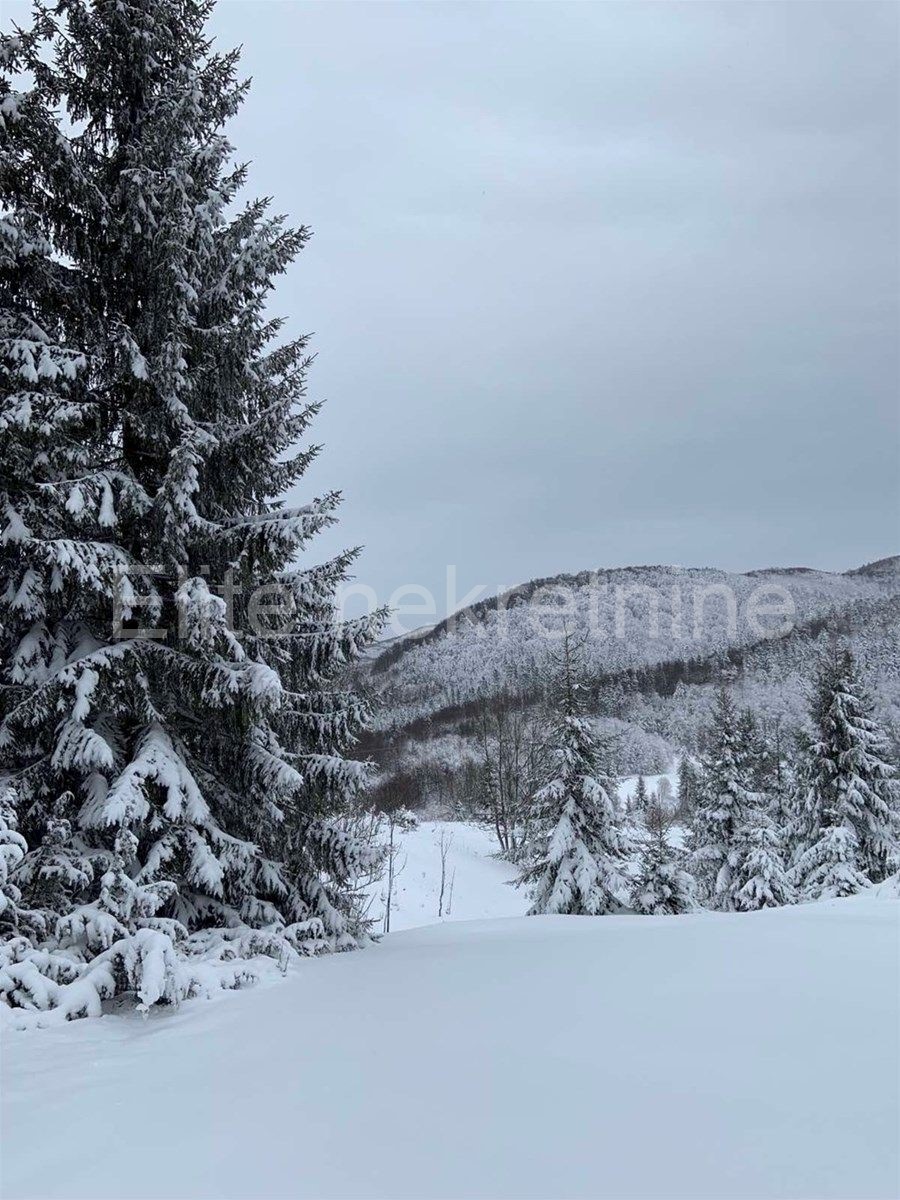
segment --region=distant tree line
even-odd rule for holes
[[[787,740],[778,725],[768,729],[751,710],[739,710],[727,688],[720,689],[699,759],[681,759],[677,817],[688,824],[686,842],[671,837],[676,812],[663,795],[650,796],[641,776],[628,815],[617,802],[607,749],[598,742],[582,705],[583,689],[567,638],[555,686],[555,709],[549,775],[523,806],[529,834],[518,850],[521,884],[529,889],[534,913],[682,913],[699,906],[735,913],[806,900],[847,896],[885,880],[900,868],[897,768],[890,758],[890,742],[874,717],[874,707],[850,650],[832,650],[821,663],[811,704],[809,732]]]

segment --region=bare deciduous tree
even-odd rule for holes
[[[387,837],[385,855],[385,875],[386,883],[384,895],[385,907],[383,919],[383,933],[390,933],[391,916],[395,881],[406,866],[406,857],[398,864],[398,858],[400,847],[397,834],[414,829],[417,823],[415,816],[405,809],[395,809],[385,815],[384,820],[387,830]]]
[[[515,862],[526,842],[528,831],[528,798],[539,784],[544,764],[545,749],[535,720],[519,710],[486,706],[479,717],[478,740],[482,769],[483,807],[493,828],[502,854]]]
[[[438,905],[438,919],[444,915],[444,902],[447,879],[447,864],[448,856],[453,840],[453,835],[442,827],[438,844],[440,859],[440,887]]]

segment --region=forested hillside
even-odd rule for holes
[[[415,801],[441,794],[439,781],[478,765],[486,725],[506,713],[539,713],[545,700],[548,668],[563,623],[580,642],[589,671],[592,711],[616,745],[617,764],[623,773],[663,770],[679,749],[695,750],[717,686],[728,683],[740,704],[764,712],[767,719],[794,731],[805,722],[808,683],[823,649],[836,639],[852,647],[872,690],[881,717],[891,732],[900,728],[900,562],[896,556],[840,574],[801,569],[756,571],[744,574],[662,567],[630,568],[534,581],[456,614],[429,631],[393,641],[360,668],[378,713],[376,729],[365,744],[390,777],[407,776]]]

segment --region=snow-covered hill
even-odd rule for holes
[[[533,714],[540,722],[556,642],[545,631],[563,619],[583,647],[593,713],[605,720],[604,732],[620,771],[656,771],[682,748],[696,749],[718,686],[727,683],[740,705],[753,708],[792,733],[806,722],[809,683],[817,672],[822,652],[837,638],[851,646],[873,693],[879,717],[888,728],[900,729],[900,558],[891,558],[842,574],[797,569],[757,571],[742,575],[664,567],[634,568],[533,581],[499,598],[474,605],[457,618],[405,641],[399,639],[363,667],[363,679],[374,698],[378,727],[366,740],[365,751],[382,765],[388,791],[401,776],[422,803],[449,789],[459,799],[468,787],[462,773],[480,763],[478,737],[485,714],[502,710]],[[771,637],[772,620],[761,637],[754,606],[786,599],[793,612],[789,628]]]
[[[845,573],[780,568],[746,573],[661,566],[592,571],[531,581],[494,598],[470,606],[429,630],[393,641],[367,665],[373,685],[388,701],[380,718],[385,727],[396,727],[446,707],[505,691],[527,692],[540,677],[557,642],[547,634],[565,625],[584,643],[589,664],[599,676],[679,660],[694,660],[759,642],[778,629],[801,626],[858,602],[900,595],[900,556]]]
[[[406,1198],[656,1198],[895,1197],[898,1185],[899,904],[868,897],[739,915],[702,914],[672,918],[524,918],[439,924],[389,935],[376,949],[309,961],[287,980],[141,1018],[120,1015],[49,1030],[7,1034],[3,1049],[3,1195],[10,1200],[214,1200],[402,1200]]]

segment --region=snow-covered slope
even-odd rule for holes
[[[421,822],[414,830],[399,835],[391,909],[391,930],[395,931],[429,924],[441,920],[462,920],[523,915],[529,905],[524,894],[510,886],[517,872],[509,863],[496,858],[497,843],[486,829],[460,821]],[[380,930],[385,906],[385,891],[383,880],[377,889],[370,912]],[[444,895],[441,902],[441,847],[442,839],[445,850]]]
[[[843,574],[801,569],[775,569],[738,574],[711,569],[687,569],[665,566],[620,568],[533,580],[495,598],[476,603],[429,630],[394,640],[367,664],[370,683],[386,700],[379,718],[386,729],[396,729],[428,715],[479,698],[505,692],[524,694],[540,678],[557,643],[546,632],[561,629],[564,621],[583,643],[590,668],[598,674],[613,674],[671,662],[700,659],[758,643],[787,620],[788,626],[802,626],[863,601],[877,601],[900,595],[900,561],[900,556]],[[763,621],[759,616],[773,603],[786,606]]]
[[[824,653],[836,638],[851,647],[864,673],[882,723],[900,731],[900,558],[892,558],[843,574],[809,571],[760,571],[738,576],[711,570],[680,571],[670,567],[634,568],[530,582],[501,599],[474,605],[455,622],[445,622],[415,639],[398,640],[361,670],[376,705],[377,728],[365,736],[365,752],[382,766],[385,791],[401,790],[413,806],[450,794],[457,805],[472,791],[465,774],[481,764],[480,733],[485,716],[504,710],[541,721],[557,641],[545,635],[557,622],[570,621],[584,649],[590,711],[602,719],[601,732],[612,750],[617,770],[655,772],[681,748],[697,749],[719,686],[728,684],[740,706],[754,709],[791,735],[806,723],[809,687]],[[763,626],[748,619],[756,602],[789,597],[795,610],[791,629],[773,637],[759,635]]]
[[[150,1017],[111,1017],[43,1031],[7,1035],[3,1051],[3,1195],[9,1200],[104,1200],[366,1198],[729,1197],[894,1197],[898,1187],[898,903],[869,897],[751,914],[652,918],[528,918],[442,924],[390,935],[374,950],[311,961],[286,981]]]

